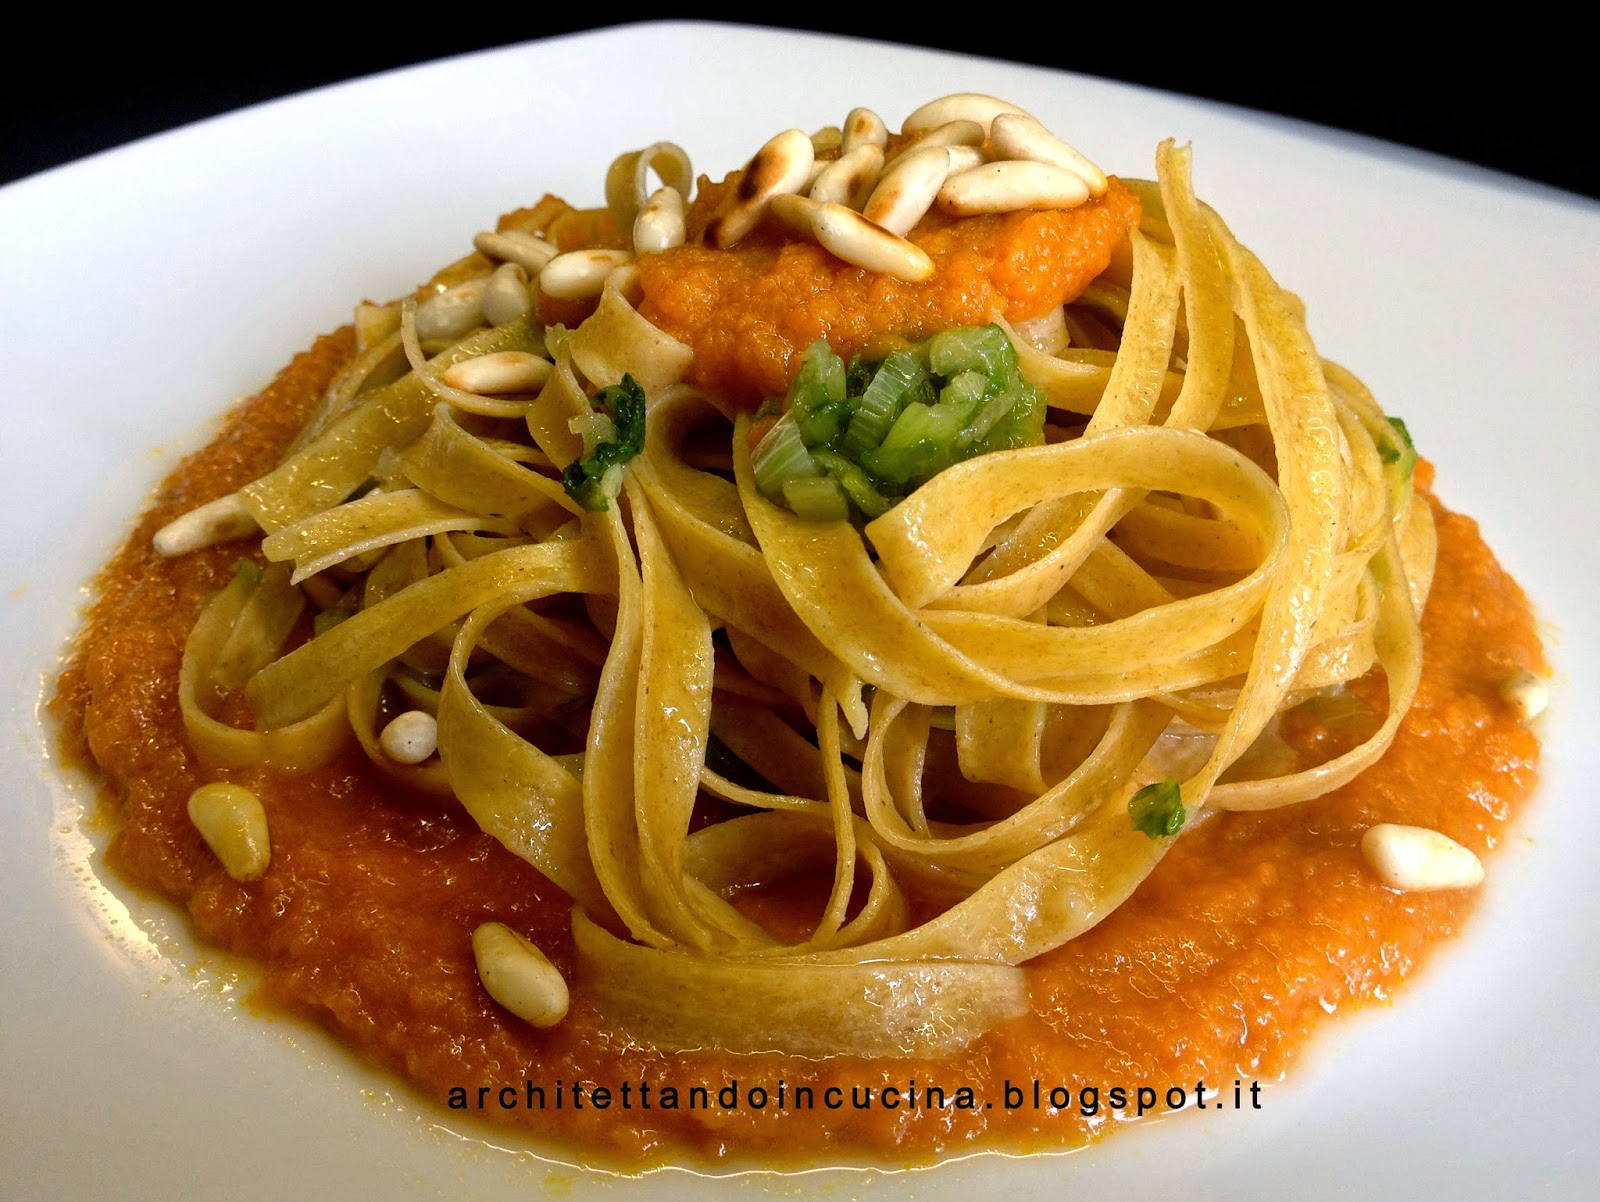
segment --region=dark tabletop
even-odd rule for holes
[[[1507,9],[1465,31],[1447,25],[1402,37],[1387,23],[1344,10],[1335,25],[1310,21],[1305,8],[1283,9],[1278,24],[1252,25],[1239,9],[1189,9],[1201,26],[1186,34],[1132,8],[1098,17],[1087,6],[1059,5],[1052,19],[1011,5],[987,11],[932,10],[924,23],[946,28],[907,34],[905,21],[858,17],[829,25],[830,31],[918,44],[1078,71],[1274,112],[1459,158],[1594,198],[1600,198],[1600,155],[1593,146],[1591,82],[1598,69],[1586,63],[1577,33],[1543,26],[1527,32]],[[374,28],[370,16],[386,10],[359,5],[370,17],[364,28],[347,18],[323,16],[315,29],[274,9],[228,9],[226,21],[166,25],[128,18],[65,18],[58,29],[30,40],[9,39],[7,68],[0,76],[0,184],[145,135],[282,95],[407,64],[582,28],[581,22],[511,14],[429,23],[418,14]]]

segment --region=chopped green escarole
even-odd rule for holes
[[[1181,829],[1187,816],[1178,781],[1173,778],[1142,787],[1130,800],[1129,809],[1132,825],[1151,839],[1175,836]]]
[[[782,414],[754,450],[753,465],[757,487],[765,496],[804,517],[822,520],[878,516],[928,479],[957,462],[987,452],[1037,444],[1043,440],[1044,398],[1021,375],[1015,350],[999,326],[953,328],[875,362],[845,362],[820,339],[806,349]]]
[[[645,440],[646,397],[643,391],[631,375],[624,375],[621,383],[604,389],[592,399],[595,412],[610,420],[597,422],[584,430],[586,452],[564,470],[562,480],[566,493],[589,510],[606,510],[619,489],[621,466],[641,451]],[[606,431],[603,437],[595,437],[596,429]]]

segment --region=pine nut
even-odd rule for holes
[[[887,161],[885,165],[885,172],[893,170],[903,159],[920,150],[935,147],[961,147],[970,148],[979,152],[978,162],[988,161],[980,149],[986,138],[984,127],[976,122],[963,120],[947,123],[934,129]]]
[[[899,236],[907,235],[928,211],[949,173],[951,160],[944,146],[919,147],[896,159],[894,166],[885,172],[861,212],[866,219]]]
[[[770,203],[771,212],[794,231],[810,238],[815,238],[814,214],[823,207],[823,202],[811,197],[786,194],[773,197]]]
[[[815,153],[809,136],[798,130],[791,129],[777,135],[762,146],[746,166],[738,183],[707,229],[707,239],[720,250],[734,245],[754,229],[774,195],[799,193],[806,184],[815,161]]]
[[[239,882],[257,881],[265,873],[270,861],[270,843],[267,816],[259,797],[250,790],[234,784],[218,782],[198,787],[188,798],[187,811],[190,820],[230,877]]]
[[[260,529],[255,519],[246,509],[242,498],[237,494],[229,494],[199,507],[175,519],[156,532],[152,541],[155,552],[164,557],[172,557],[258,533]]]
[[[819,242],[834,255],[853,265],[910,282],[925,280],[934,273],[934,263],[927,253],[904,238],[890,233],[843,205],[823,204],[809,214],[812,231]]]
[[[490,277],[482,298],[482,313],[492,326],[502,326],[524,316],[531,311],[533,302],[526,269],[517,263],[508,262],[500,265]]]
[[[474,247],[483,254],[502,261],[518,263],[532,276],[536,275],[560,252],[554,245],[535,235],[520,230],[509,230],[502,232],[481,232],[474,237]]]
[[[1020,114],[1001,114],[995,118],[990,130],[990,142],[997,159],[1027,160],[1051,164],[1070,171],[1083,179],[1093,197],[1104,196],[1109,182],[1099,167],[1032,117]]]
[[[437,751],[437,722],[433,715],[421,710],[411,710],[398,715],[385,726],[379,738],[380,747],[390,759],[402,764],[419,764],[430,758]]]
[[[837,126],[824,126],[810,135],[814,153],[818,155],[838,152],[842,149],[843,131]]]
[[[599,296],[612,271],[631,262],[633,257],[630,252],[620,250],[586,249],[564,253],[551,260],[539,274],[539,284],[542,291],[553,298],[564,299],[587,299]]]
[[[1482,863],[1470,849],[1429,828],[1394,824],[1379,824],[1368,829],[1363,835],[1360,847],[1365,860],[1384,884],[1402,891],[1427,891],[1473,887],[1485,878]]]
[[[988,162],[989,158],[980,147],[961,145],[945,146],[950,162],[950,174],[955,175],[982,165]]]
[[[1515,711],[1521,720],[1529,721],[1544,711],[1548,704],[1549,692],[1547,683],[1536,675],[1525,670],[1520,670],[1503,682],[1499,690],[1502,700]]]
[[[682,245],[685,239],[685,220],[683,195],[675,188],[666,185],[649,197],[635,221],[632,233],[635,254],[652,253]]]
[[[864,107],[857,107],[848,114],[842,130],[841,157],[864,145],[875,145],[881,149],[887,142],[888,131],[885,122],[875,111]]]
[[[870,143],[864,143],[847,152],[838,159],[827,164],[810,187],[808,195],[811,199],[824,203],[839,203],[858,211],[870,195],[879,178],[884,159],[883,147]]]
[[[1089,185],[1074,173],[1053,165],[1028,161],[1008,161],[987,164],[949,177],[939,191],[938,200],[942,207],[956,216],[1014,212],[1027,209],[1073,208],[1089,198]]]
[[[536,945],[500,922],[489,922],[477,926],[472,937],[474,956],[480,981],[491,998],[507,1010],[536,1027],[545,1028],[554,1026],[566,1016],[570,1000],[567,984],[559,971]]]
[[[543,386],[552,371],[552,363],[529,352],[505,351],[476,356],[456,363],[442,373],[442,381],[448,386],[480,395],[493,395],[535,391]]]
[[[977,93],[956,93],[932,101],[920,107],[906,118],[902,127],[904,132],[909,133],[932,129],[950,122],[961,120],[974,121],[987,132],[994,118],[1002,113],[1027,113],[1015,105],[988,95]]]
[[[484,324],[482,301],[489,279],[486,277],[470,280],[429,297],[417,305],[415,316],[415,329],[419,342],[456,341]]]

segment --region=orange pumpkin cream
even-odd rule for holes
[[[688,380],[730,404],[753,407],[764,397],[784,394],[794,373],[794,359],[816,339],[825,338],[837,354],[883,353],[951,327],[985,324],[998,316],[1016,322],[1037,318],[1075,298],[1109,265],[1114,250],[1139,221],[1140,205],[1134,194],[1114,179],[1105,196],[1069,210],[1025,211],[950,222],[931,212],[909,236],[935,263],[935,275],[917,284],[851,266],[812,243],[768,226],[727,252],[691,242],[640,261],[641,313],[695,350]],[[703,215],[714,209],[723,188],[702,180],[695,210]]]
[[[303,775],[203,766],[187,745],[175,693],[183,646],[201,601],[226,583],[247,542],[161,559],[150,542],[162,524],[271,470],[354,345],[348,330],[319,340],[164,482],[130,538],[99,578],[86,626],[52,703],[69,747],[94,766],[116,825],[106,859],[117,875],[185,907],[201,938],[260,965],[262,1000],[317,1022],[450,1115],[517,1127],[599,1163],[635,1168],[666,1162],[915,1164],[980,1148],[1023,1150],[1077,1146],[1138,1112],[1140,1089],[1186,1091],[1185,1105],[1271,1105],[1247,1085],[1280,1077],[1330,1017],[1386,998],[1468,919],[1475,890],[1399,893],[1377,880],[1357,845],[1375,822],[1432,827],[1483,856],[1504,838],[1535,783],[1539,743],[1497,693],[1508,675],[1544,664],[1529,603],[1466,519],[1432,501],[1438,532],[1437,572],[1422,623],[1426,656],[1420,688],[1388,754],[1351,783],[1317,800],[1258,813],[1215,813],[1184,834],[1132,897],[1086,933],[1025,965],[1029,1010],[950,1058],[882,1061],[652,1051],[616,1038],[577,981],[569,899],[529,864],[510,853],[451,801],[411,793],[375,771],[355,744]],[[731,253],[690,246],[641,260],[642,313],[695,349],[690,381],[746,405],[785,389],[799,351],[823,335],[844,355],[956,325],[1035,317],[1081,292],[1138,217],[1137,199],[1115,183],[1103,199],[1073,210],[928,223],[915,237],[940,267],[926,284],[908,284],[846,266],[814,245],[761,233]],[[542,948],[573,985],[571,1012],[551,1029],[534,1029],[489,999],[475,969],[471,935],[486,921],[505,922]],[[254,790],[270,816],[272,856],[264,877],[244,884],[226,875],[185,814],[191,791],[220,778]],[[793,880],[740,893],[740,907],[804,934],[827,885]],[[1295,751],[1319,760],[1366,736],[1344,713],[1298,715],[1281,733]],[[1361,681],[1350,691],[1379,711],[1382,682]]]

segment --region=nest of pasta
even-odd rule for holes
[[[1432,519],[1411,494],[1411,444],[1352,375],[1318,357],[1298,304],[1192,192],[1187,151],[1163,145],[1154,181],[1129,181],[1143,216],[1114,265],[1067,307],[1052,335],[1002,326],[1022,375],[1043,401],[1037,437],[944,465],[875,514],[804,515],[759,486],[751,452],[761,433],[750,414],[686,382],[694,352],[639,313],[636,269],[612,271],[592,312],[569,330],[524,316],[439,347],[423,347],[408,307],[395,331],[370,341],[277,469],[240,491],[269,567],[242,571],[204,609],[185,651],[181,701],[190,741],[211,762],[308,769],[354,738],[396,786],[454,798],[483,829],[571,895],[580,989],[630,1038],[661,1048],[885,1057],[949,1053],[1026,1008],[1025,962],[1080,935],[1126,900],[1174,842],[1214,810],[1286,806],[1336,789],[1384,753],[1415,693],[1422,661],[1418,619],[1433,569]],[[1307,764],[1276,736],[1284,713],[1339,697],[1348,682],[1380,672],[1388,694],[1353,749]],[[794,876],[827,881],[810,931],[798,940],[763,927],[737,903],[742,890]],[[549,380],[528,396],[483,397],[444,382],[451,365],[506,350],[548,357]],[[385,752],[379,732],[402,709],[435,717],[438,755],[410,765]],[[618,428],[617,401],[643,396],[638,453],[573,473]],[[254,725],[236,723],[241,692]]]

